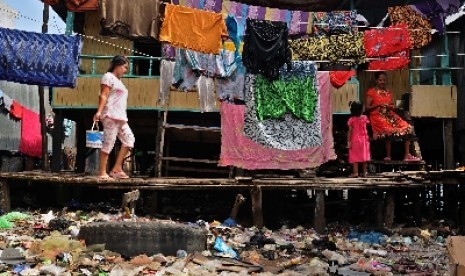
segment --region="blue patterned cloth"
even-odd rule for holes
[[[75,87],[78,71],[79,59],[81,51],[81,41],[80,37],[76,36],[36,33],[4,28],[0,28],[0,79],[10,81],[26,84],[56,87]]]

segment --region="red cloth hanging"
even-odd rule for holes
[[[69,10],[75,12],[95,11],[98,9],[99,1],[97,0],[66,0],[66,5],[68,9]]]
[[[40,119],[39,114],[32,111],[24,107],[23,110],[23,115],[21,129],[21,138],[19,147],[19,151],[24,154],[35,157],[41,157],[42,153],[42,141]]]
[[[349,70],[351,71],[330,71],[330,81],[333,86],[334,87],[338,89],[344,85],[352,76],[356,75],[356,72],[353,70]]]
[[[14,99],[10,108],[10,114],[15,118],[19,120],[21,120],[23,115],[23,106],[18,103]]]

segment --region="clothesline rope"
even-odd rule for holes
[[[127,48],[123,46],[112,43],[90,36],[87,35],[74,32],[74,34],[80,36],[84,38],[89,39],[115,47],[132,53],[141,55],[147,57],[154,58],[154,57],[148,54],[142,52]],[[27,16],[22,15],[20,12],[14,12],[4,9],[0,7],[0,12],[1,12],[14,15],[16,19],[19,17],[36,22],[40,24],[44,24],[44,22],[37,20]],[[55,26],[61,33],[62,29],[57,26],[57,23],[54,17],[53,18],[55,21],[55,25],[48,23],[49,26]]]
[[[84,38],[93,40],[117,48],[147,57],[154,58],[154,57],[148,54],[142,52],[127,48],[123,46],[108,42],[94,37],[79,33],[75,32],[74,34],[80,36]],[[9,10],[0,7],[0,12],[11,14],[15,16],[15,19],[19,17],[39,23],[44,25],[44,22],[37,20],[27,16],[22,15],[20,12],[13,12]],[[411,58],[419,58],[436,57],[455,56],[453,55],[460,56],[465,56],[465,53],[458,53],[456,54],[448,54],[450,55],[443,54],[431,55],[427,56],[425,55],[421,55],[411,56]],[[55,15],[52,17],[54,24],[48,23],[49,27],[51,25],[54,26],[61,32],[64,31],[58,26]],[[321,63],[326,63],[330,61],[326,60],[317,60],[314,62]],[[387,59],[385,58],[367,58],[367,60],[374,60]],[[369,28],[378,29],[383,28],[387,27],[366,27]],[[342,59],[338,61],[352,61],[354,60],[348,59]],[[457,31],[447,32],[450,33],[462,33]],[[404,29],[402,28],[396,28],[390,27],[390,29]],[[401,58],[399,57],[389,57],[390,59],[397,58]],[[352,27],[357,27],[356,25]]]

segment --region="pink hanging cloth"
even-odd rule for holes
[[[245,105],[236,105],[223,102],[221,105],[221,152],[219,166],[235,166],[239,168],[250,169],[277,169],[284,170],[314,168],[328,161],[337,158],[333,147],[332,122],[331,103],[329,90],[330,86],[329,72],[318,72],[317,76],[320,95],[321,113],[321,129],[323,137],[323,144],[317,147],[299,150],[283,150],[267,148],[253,141],[245,136],[243,132],[244,128],[244,119]]]
[[[40,119],[39,114],[32,111],[24,107],[23,107],[21,131],[21,138],[19,147],[19,151],[24,154],[29,156],[36,157],[41,157],[42,153],[42,141]]]

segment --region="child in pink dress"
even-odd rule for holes
[[[348,122],[348,126],[349,130],[347,135],[349,152],[349,163],[351,163],[353,167],[353,171],[350,177],[358,177],[358,163],[362,164],[363,177],[367,177],[367,164],[366,162],[370,160],[370,150],[369,137],[367,131],[367,125],[369,121],[366,115],[362,115],[363,109],[363,105],[359,102],[352,102],[350,108],[351,112],[351,116]]]

